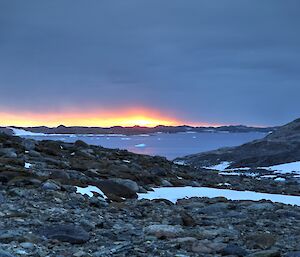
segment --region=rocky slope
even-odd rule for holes
[[[181,200],[174,204],[166,200],[137,200],[137,192],[143,192],[157,186],[183,186],[188,185],[227,188],[230,182],[230,188],[242,190],[252,190],[300,195],[299,184],[262,181],[243,176],[231,178],[221,176],[213,172],[201,171],[189,167],[177,165],[162,158],[135,154],[121,150],[113,150],[95,146],[90,146],[81,141],[72,144],[53,141],[37,141],[1,134],[0,139],[0,257],[25,256],[61,256],[88,257],[111,256],[176,256],[180,257],[205,256],[238,256],[267,257],[277,256],[298,257],[300,248],[300,207],[262,201],[258,202],[246,201],[229,201],[223,198],[196,198]],[[91,197],[77,193],[75,186],[85,187],[89,185],[97,186],[105,193],[107,199],[96,193]]]
[[[217,150],[188,156],[178,159],[178,161],[183,161],[186,163],[196,167],[201,167],[214,165],[226,161],[231,162],[231,166],[228,168],[250,167],[254,168],[259,167],[266,167],[278,164],[291,162],[300,161],[300,119],[298,119],[278,129],[261,140],[257,140],[237,147],[217,149]]]

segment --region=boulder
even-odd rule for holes
[[[139,192],[139,186],[136,182],[129,179],[124,179],[119,178],[111,180],[113,181],[128,188],[134,192]]]
[[[137,198],[137,193],[133,191],[127,187],[123,185],[117,183],[113,181],[108,180],[104,180],[97,183],[96,186],[99,187],[110,200],[117,200],[117,198],[120,198],[120,201],[122,198],[129,199]]]

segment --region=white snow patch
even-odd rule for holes
[[[131,161],[127,160],[123,160],[124,163],[131,163]]]
[[[27,169],[31,168],[32,166],[32,164],[28,163],[25,162],[24,168],[25,167]]]
[[[214,170],[223,171],[227,169],[231,164],[231,162],[223,161],[225,162],[221,162],[220,164],[207,167],[202,167],[204,168]]]
[[[264,176],[260,176],[260,178],[275,178],[278,176],[276,175],[262,175]]]
[[[296,161],[298,162],[293,162],[289,163],[281,164],[268,167],[263,167],[261,168],[277,172],[278,173],[286,174],[287,173],[295,173],[300,174],[300,161]]]
[[[146,144],[142,143],[140,144],[136,144],[135,147],[140,148],[146,147]]]
[[[229,183],[219,183],[218,186],[231,186],[231,184]]]
[[[93,197],[94,194],[92,193],[97,193],[101,195],[104,199],[108,198],[106,196],[98,187],[89,185],[90,186],[84,187],[86,188],[76,186],[77,191],[76,192],[83,195],[88,195],[89,197]]]
[[[230,170],[234,170],[247,171],[251,169],[252,168],[246,167],[241,167],[241,168],[227,169]]]
[[[286,181],[286,179],[281,177],[279,177],[275,179],[273,180],[277,182],[282,182]]]
[[[225,176],[245,176],[252,177],[256,177],[260,174],[257,173],[247,172],[220,172],[217,174]],[[225,171],[227,171],[226,169]]]
[[[41,133],[36,133],[24,130],[25,129],[19,129],[11,127],[7,127],[12,130],[15,136],[47,136],[47,134]]]
[[[225,161],[223,162],[222,162],[216,165],[210,166],[206,166],[202,168],[208,169],[222,171],[238,171],[236,170],[243,171],[247,171],[252,169],[248,167],[235,168],[229,169],[227,168],[233,163],[231,162]]]
[[[242,174],[239,172],[220,172],[217,174],[225,176],[238,176]]]
[[[276,194],[262,193],[251,191],[241,191],[226,189],[222,189],[203,187],[191,187],[171,187],[155,188],[147,193],[138,194],[139,199],[147,199],[151,200],[156,199],[166,199],[175,203],[179,199],[189,198],[194,197],[206,197],[210,198],[219,197],[224,197],[230,200],[249,200],[253,201],[268,200],[279,203],[295,205],[300,206],[300,196],[296,196]]]
[[[186,166],[189,165],[185,163],[185,161],[173,161],[173,163],[179,165]]]

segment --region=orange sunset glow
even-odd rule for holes
[[[159,125],[183,125],[182,121],[175,118],[167,116],[155,111],[143,110],[139,111],[130,110],[126,111],[98,112],[77,113],[75,112],[51,113],[42,114],[38,113],[0,113],[0,126],[18,126],[22,127],[37,126],[44,126],[55,127],[59,125],[72,126],[92,126],[99,127],[122,126],[132,126],[137,125],[142,126],[153,127]]]

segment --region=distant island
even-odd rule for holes
[[[254,127],[241,125],[237,125],[214,127],[195,127],[186,125],[178,126],[167,126],[161,125],[154,127],[147,127],[137,126],[129,127],[115,126],[106,128],[102,127],[95,127],[73,126],[69,127],[61,125],[57,127],[48,127],[44,126],[34,127],[0,127],[0,131],[13,135],[13,129],[11,128],[23,129],[23,130],[35,133],[54,134],[112,134],[135,135],[143,134],[164,133],[180,133],[191,132],[200,133],[205,132],[218,133],[237,133],[258,132],[267,133],[275,131],[278,127]]]

